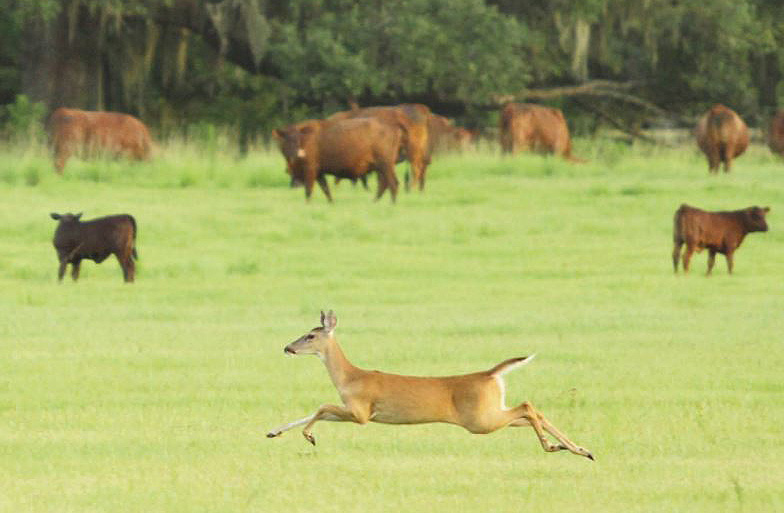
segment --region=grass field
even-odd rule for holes
[[[729,175],[708,176],[706,162],[692,147],[672,149],[581,140],[575,153],[592,161],[581,166],[528,154],[504,159],[489,151],[439,158],[431,165],[426,193],[401,194],[395,206],[345,182],[333,190],[336,203],[329,205],[318,190],[308,205],[301,189],[289,190],[279,155],[258,150],[246,158],[186,144],[168,144],[151,164],[72,161],[59,178],[42,150],[3,148],[0,157],[0,512],[310,512],[408,511],[755,512],[784,511],[784,315],[784,164],[761,147],[752,147]],[[530,401],[577,443],[594,452],[596,463],[567,453],[545,454],[529,428],[510,428],[483,437],[449,425],[391,426],[320,423],[313,429],[319,444],[312,448],[296,430],[271,441],[263,436],[269,429],[311,413],[322,403],[340,401],[318,358],[284,358],[282,347],[317,324],[320,308],[338,313],[337,335],[348,357],[358,366],[408,374],[439,375],[484,370],[507,358],[537,352],[535,362],[507,376],[507,404]],[[706,254],[695,256],[691,275],[672,275],[670,255],[673,211],[684,201],[711,210],[771,205],[768,234],[750,234],[736,255],[735,274],[729,277],[721,255],[711,278],[704,278]],[[57,283],[51,212],[84,212],[85,219],[113,213],[131,212],[139,222],[137,283],[125,286],[115,259],[83,265],[80,281]]]

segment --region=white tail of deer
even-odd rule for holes
[[[573,443],[546,419],[528,401],[510,409],[504,405],[505,393],[504,374],[531,361],[533,356],[509,359],[488,370],[464,375],[441,377],[413,377],[359,369],[349,362],[335,339],[334,332],[337,322],[335,314],[331,311],[321,314],[321,325],[285,347],[284,352],[289,355],[313,354],[321,358],[343,402],[343,406],[324,404],[312,415],[289,423],[268,432],[267,437],[276,437],[293,428],[304,425],[303,434],[308,441],[315,445],[315,438],[310,431],[318,420],[353,422],[363,424],[370,422],[393,424],[410,424],[442,422],[460,425],[472,433],[486,434],[507,426],[532,426],[544,450],[548,452],[566,450],[593,460],[592,453]],[[552,435],[560,443],[552,445],[544,433]]]

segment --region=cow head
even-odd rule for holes
[[[67,213],[65,214],[50,213],[51,218],[55,220],[59,220],[61,225],[65,225],[74,223],[78,223],[82,215],[81,211],[80,213],[76,214]]]
[[[291,186],[302,185],[305,181],[301,170],[301,166],[307,156],[305,145],[305,139],[314,131],[313,127],[307,125],[303,126],[293,125],[283,129],[277,129],[273,130],[273,136],[277,141],[279,148],[285,159],[287,164],[287,172],[291,178]]]
[[[761,231],[763,232],[768,231],[768,226],[765,218],[770,210],[770,207],[762,207],[754,206],[746,209],[746,224],[749,231]]]

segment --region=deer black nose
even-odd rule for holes
[[[293,350],[288,346],[287,345],[284,349],[284,353],[287,354],[295,355],[297,353]]]

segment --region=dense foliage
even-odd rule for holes
[[[777,108],[784,93],[784,4],[774,0],[595,0],[575,2],[560,0],[291,0],[283,3],[270,0],[15,0],[0,12],[0,104],[9,104],[21,93],[50,109],[65,104],[87,108],[120,110],[138,114],[164,132],[204,122],[233,127],[244,137],[291,119],[343,109],[349,103],[369,104],[418,101],[473,125],[486,124],[501,99],[533,97],[529,93],[559,86],[587,84],[600,79],[617,87],[596,92],[588,87],[559,101],[567,110],[628,125],[692,118],[712,102],[723,102],[740,111],[751,124],[759,124]]]

